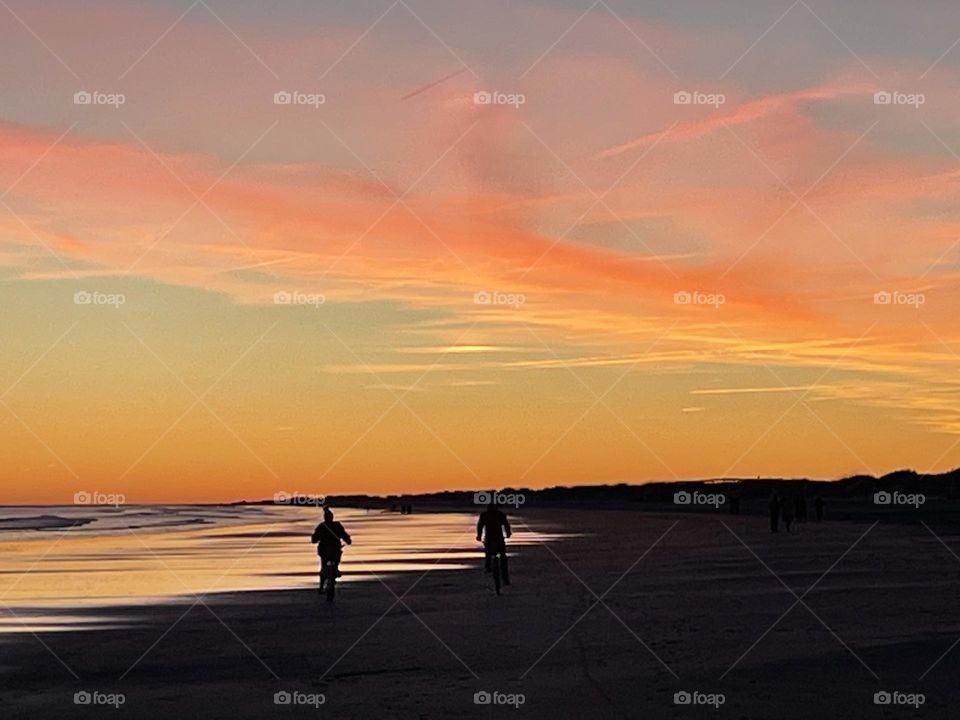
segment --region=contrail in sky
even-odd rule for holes
[[[401,97],[401,100],[406,100],[422,93],[467,71],[468,67],[464,67],[456,71],[439,79],[422,86],[412,91]]]

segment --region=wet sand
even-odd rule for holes
[[[715,716],[754,718],[954,717],[960,698],[960,645],[934,664],[960,637],[960,561],[919,521],[923,519],[958,554],[960,528],[936,515],[808,522],[799,533],[771,535],[759,504],[746,515],[610,510],[527,510],[513,519],[537,530],[582,533],[555,543],[520,548],[510,564],[514,583],[499,599],[482,569],[399,574],[370,582],[344,584],[333,607],[318,598],[315,591],[268,591],[206,596],[204,601],[111,611],[135,627],[109,630],[12,635],[0,639],[0,696],[5,717],[102,717],[119,711],[140,718],[200,717],[215,718],[309,717],[370,718],[530,717],[535,718],[678,718],[715,713],[714,708],[675,705],[675,692],[723,693],[724,702]],[[925,693],[921,709],[874,706],[875,692]],[[77,691],[124,694],[122,709],[73,704]],[[474,695],[483,691],[501,693],[523,705],[476,705]],[[298,693],[297,700],[326,700],[320,707],[274,704],[279,691]]]

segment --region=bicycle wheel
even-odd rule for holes
[[[332,563],[328,567],[328,572],[326,594],[327,602],[333,602],[335,594],[335,588],[337,572],[337,565]]]

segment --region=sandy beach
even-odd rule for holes
[[[956,604],[960,562],[944,545],[958,547],[956,534],[936,525],[938,519],[893,518],[808,522],[799,533],[771,535],[759,507],[744,515],[610,510],[540,510],[513,515],[515,525],[576,534],[558,542],[523,547],[510,562],[514,583],[499,599],[482,569],[399,573],[368,582],[343,584],[332,607],[308,590],[215,594],[147,608],[120,608],[113,615],[135,626],[105,631],[5,635],[0,672],[6,717],[99,717],[117,711],[145,718],[193,717],[246,718],[329,715],[340,718],[555,717],[678,718],[715,711],[713,707],[676,704],[676,693],[690,692],[693,704],[713,703],[724,716],[743,718],[888,717],[915,709],[875,705],[876,692],[923,694],[923,717],[949,717],[960,698],[955,682],[960,652],[947,652],[960,636],[960,609]],[[122,692],[122,706],[74,704],[76,692],[89,692],[95,704]]]

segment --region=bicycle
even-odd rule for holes
[[[506,549],[502,550],[497,550],[489,554],[490,558],[491,572],[493,577],[495,592],[499,597],[501,594],[501,586],[509,584],[509,579],[506,570],[507,563],[506,556]]]
[[[327,603],[332,603],[335,596],[335,592],[336,580],[340,574],[339,570],[340,556],[336,559],[323,560],[324,576],[326,597]]]

